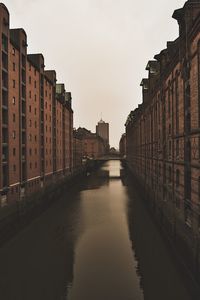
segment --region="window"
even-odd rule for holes
[[[171,135],[171,124],[169,124],[169,135]]]
[[[32,122],[30,118],[29,123],[29,127],[33,126],[32,125]]]
[[[169,156],[171,156],[171,139],[169,142]]]
[[[179,187],[180,179],[180,171],[178,170],[176,170],[176,187]]]
[[[14,140],[16,137],[16,131],[13,131],[12,135]]]
[[[15,56],[15,48],[12,48],[12,55]]]
[[[15,80],[13,80],[13,88],[15,88]]]
[[[35,112],[35,116],[37,113],[37,109],[35,107],[35,111],[34,109]]]
[[[35,121],[35,128],[37,128],[37,121]]]
[[[179,140],[177,138],[176,143],[176,157],[179,157]]]
[[[16,97],[13,97],[12,100],[13,105],[15,105],[15,101],[16,103],[15,98]]]
[[[35,141],[37,141],[37,136],[35,134]]]
[[[172,173],[170,165],[168,169],[169,173],[169,183],[173,182],[172,181]]]
[[[37,99],[36,100],[36,95],[34,97],[35,99],[35,103]]]
[[[16,154],[16,148],[13,148],[13,156],[17,155]]]
[[[32,141],[32,136],[33,135],[29,134],[29,141]]]
[[[31,112],[31,104],[29,107],[29,112]]]
[[[17,115],[13,114],[13,122],[17,121],[16,120],[16,116]]]

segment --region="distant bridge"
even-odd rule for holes
[[[123,157],[122,157],[119,155],[106,155],[108,156],[104,156],[94,159],[97,161],[102,161],[117,160],[124,160]]]

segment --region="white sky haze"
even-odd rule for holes
[[[178,35],[178,26],[175,20],[171,18],[174,10],[183,6],[186,1],[176,0],[143,0],[139,1],[133,0],[59,0],[55,1],[47,0],[6,0],[2,2],[7,6],[10,13],[11,28],[23,27],[26,31],[28,40],[28,53],[43,53],[45,60],[46,69],[56,69],[58,81],[65,83],[67,91],[72,91],[74,115],[74,127],[82,126],[93,131],[102,114],[105,121],[110,123],[110,145],[118,148],[120,136],[125,130],[124,126],[128,113],[141,103],[141,92],[140,83],[142,78],[147,76],[145,69],[147,62],[166,47],[167,40],[174,40]]]

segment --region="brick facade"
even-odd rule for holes
[[[124,157],[126,156],[126,134],[123,134],[121,137],[119,144],[119,151],[121,156]]]
[[[0,33],[2,41],[0,44],[0,49],[2,58],[0,62],[0,108],[2,112],[0,118],[0,207],[14,203],[37,191],[41,188],[62,176],[70,174],[73,170],[73,111],[71,107],[71,94],[65,91],[64,85],[56,85],[56,74],[55,70],[45,71],[44,58],[42,54],[27,54],[27,37],[24,29],[9,29],[9,13],[6,7],[0,3]],[[56,90],[56,86],[63,86],[62,96]]]
[[[82,141],[82,146],[83,156],[88,158],[95,159],[99,158],[103,156],[107,153],[107,145],[101,137],[94,133],[84,128],[81,128],[79,127],[76,132],[76,137],[81,139]]]
[[[172,235],[181,237],[187,245],[195,258],[194,269],[199,268],[199,249],[200,217],[200,87],[200,1],[186,1],[183,8],[175,11],[173,17],[178,21],[180,35],[175,41],[167,43],[167,47],[155,56],[155,60],[149,61],[146,68],[148,72],[148,78],[143,79],[141,84],[143,92],[143,103],[130,113],[126,123],[127,151],[127,160],[129,167],[142,184],[146,193],[152,200],[158,214]]]

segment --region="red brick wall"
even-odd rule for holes
[[[45,148],[45,175],[48,176],[52,174],[53,172],[53,137],[52,118],[52,106],[53,88],[51,82],[46,79],[45,78],[44,85],[44,128],[45,138],[44,142]]]
[[[27,66],[26,71],[27,69],[26,84],[27,87],[26,92],[26,127],[27,149],[26,147],[27,153],[27,180],[36,179],[36,177],[40,177],[40,75],[38,70],[27,60]]]
[[[62,172],[63,170],[63,134],[62,136],[63,130],[63,121],[62,117],[63,111],[63,104],[62,104],[58,101],[56,101],[56,171],[58,172]]]
[[[19,184],[20,180],[20,163],[19,165],[20,157],[20,146],[19,142],[20,136],[19,127],[20,129],[19,118],[19,108],[21,104],[19,97],[19,71],[20,73],[19,64],[19,51],[10,43],[9,52],[9,109],[9,165],[9,185]],[[15,88],[13,88],[13,79],[15,82]]]

